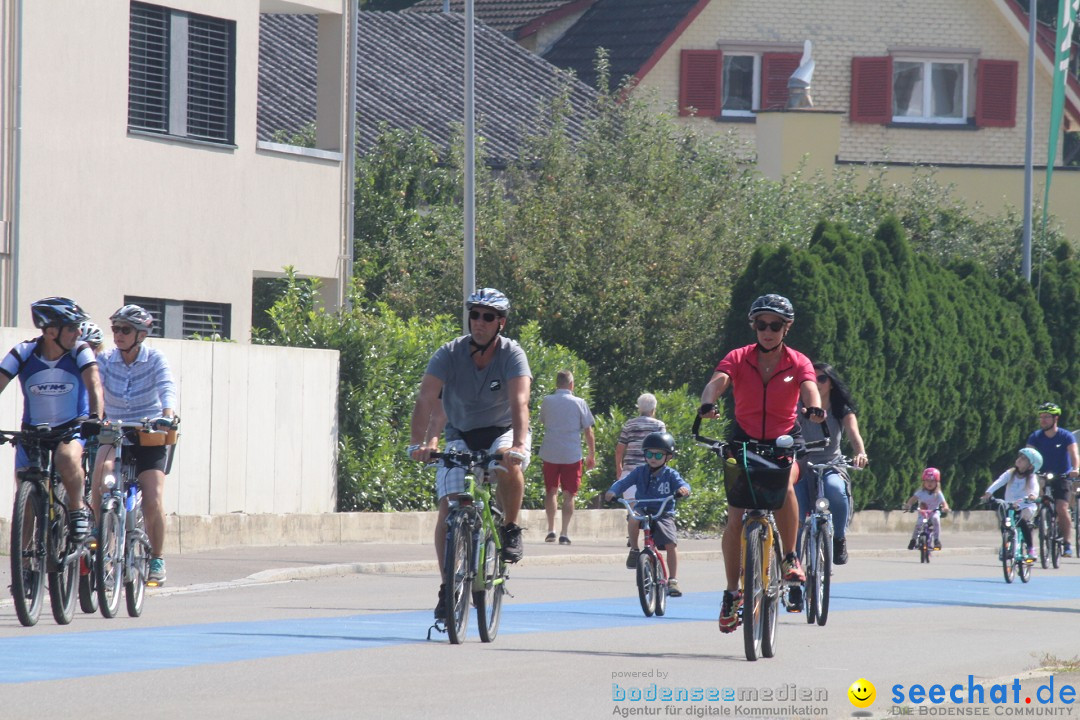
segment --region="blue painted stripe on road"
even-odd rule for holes
[[[425,642],[431,611],[333,617],[170,626],[95,632],[28,635],[0,640],[0,684],[6,684],[172,668]],[[1028,584],[1005,584],[1002,578],[838,583],[832,589],[830,613],[917,607],[1007,607],[1014,604],[1024,612],[1061,610],[1056,607],[1039,608],[1035,603],[1080,599],[1080,576],[1040,576]],[[720,599],[719,592],[701,592],[669,600],[665,618],[644,618],[636,596],[602,599],[526,604],[504,603],[500,635],[648,626],[661,622],[715,621]],[[470,635],[476,637],[474,612],[470,618]]]

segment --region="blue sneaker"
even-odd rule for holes
[[[1064,557],[1072,557],[1073,554],[1071,545],[1069,543],[1065,543],[1063,548],[1062,555]]]
[[[165,563],[162,557],[151,558],[150,567],[150,572],[147,581],[147,585],[153,587],[159,587],[164,586],[166,578]]]

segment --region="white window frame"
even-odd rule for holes
[[[957,125],[969,123],[969,101],[971,81],[971,61],[965,58],[949,57],[927,57],[893,56],[894,75],[889,80],[892,84],[892,95],[895,103],[896,92],[895,81],[895,68],[897,63],[914,63],[922,65],[922,102],[923,114],[919,117],[892,115],[892,123]],[[962,85],[960,94],[961,102],[960,117],[945,117],[929,115],[933,105],[933,68],[935,64],[961,65]]]
[[[761,90],[762,53],[758,52],[734,51],[723,51],[723,58],[724,66],[722,80],[722,92],[726,92],[726,67],[728,59],[734,57],[751,57],[753,61],[751,110],[731,110],[721,107],[721,117],[756,117],[756,112],[761,109]]]

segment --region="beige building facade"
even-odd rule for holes
[[[29,303],[43,296],[73,296],[103,327],[110,312],[132,300],[154,311],[166,337],[218,334],[243,343],[249,339],[254,278],[281,275],[284,266],[293,266],[299,275],[321,278],[329,306],[335,306],[351,269],[346,117],[348,0],[165,0],[157,4],[126,0],[3,0],[0,114],[0,325],[29,326]],[[316,13],[320,19],[318,148],[304,150],[256,140],[260,13]]]

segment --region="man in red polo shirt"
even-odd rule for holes
[[[793,323],[794,311],[788,298],[769,293],[754,300],[748,316],[757,341],[753,344],[733,350],[722,359],[702,393],[699,414],[703,417],[717,417],[715,402],[730,386],[735,400],[735,427],[731,440],[771,442],[781,435],[798,435],[797,406],[800,396],[811,421],[821,423],[825,419],[812,362],[805,355],[787,346],[784,341]],[[727,586],[724,593],[719,621],[721,632],[733,632],[739,624],[738,612],[742,598],[737,591],[741,567],[740,553],[743,509],[730,507],[722,541]],[[795,552],[798,524],[798,506],[793,487],[797,476],[797,465],[793,463],[785,503],[775,514],[785,553],[782,570],[785,580],[805,582],[805,576]]]

